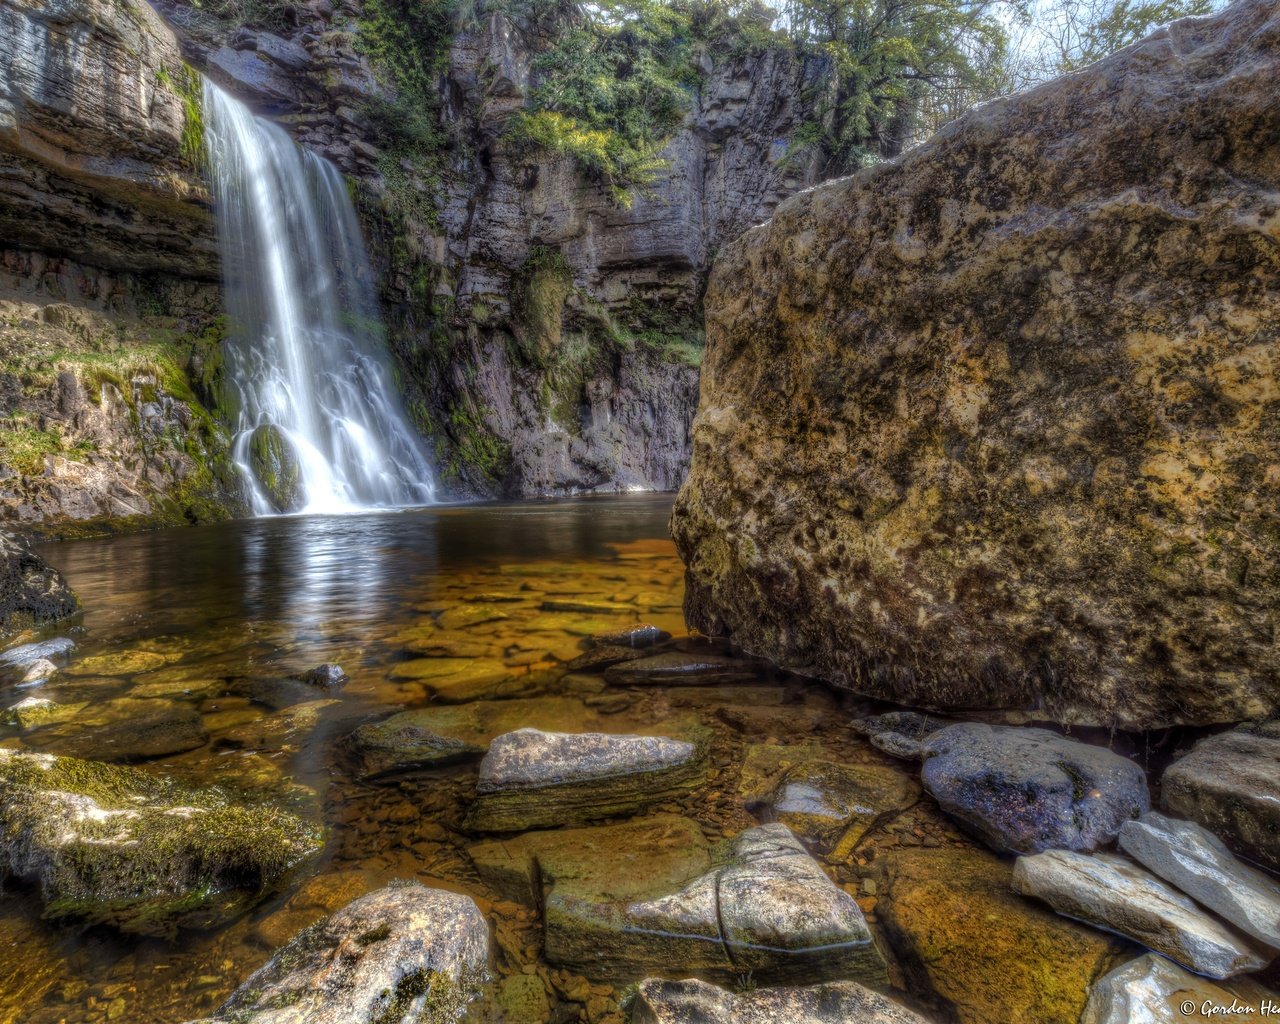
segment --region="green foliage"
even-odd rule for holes
[[[156,73],[157,83],[178,97],[183,107],[184,119],[180,145],[180,151],[183,158],[192,169],[203,173],[207,166],[202,82],[199,73],[189,65],[182,63],[176,75],[171,74],[168,68],[161,66]]]
[[[1216,5],[1213,0],[1151,0],[1147,2],[1099,0],[1068,0],[1059,6],[1055,16],[1058,27],[1066,29],[1066,36],[1058,35],[1059,44],[1053,69],[1057,74],[1073,71],[1092,63],[1144,37],[1157,27],[1186,16],[1203,15],[1213,12]]]

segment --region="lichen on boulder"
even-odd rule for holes
[[[721,253],[707,296],[707,341],[691,472],[677,502],[672,529],[687,569],[688,624],[797,671],[898,703],[939,708],[992,707],[1031,710],[1057,721],[1142,728],[1263,718],[1280,706],[1280,674],[1272,645],[1280,614],[1280,542],[1274,512],[1280,478],[1280,422],[1274,415],[1280,285],[1275,83],[1280,72],[1280,14],[1273,3],[1245,0],[1208,19],[1180,21],[1080,72],[974,109],[904,157],[797,195]]]
[[[207,928],[225,923],[269,895],[321,849],[320,828],[274,806],[242,804],[220,789],[198,789],[135,769],[70,758],[0,750],[0,875],[36,883],[45,901],[47,917],[111,924],[128,933],[171,936],[181,927]]]

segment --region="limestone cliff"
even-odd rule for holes
[[[1270,0],[1243,0],[1218,16],[1180,22],[1079,73],[974,110],[901,159],[797,196],[717,260],[708,296],[708,335],[692,468],[672,521],[687,571],[689,622],[790,668],[875,696],[928,707],[1016,707],[1058,720],[1133,728],[1232,721],[1276,713],[1280,700],[1275,644],[1280,610],[1280,421],[1276,416],[1280,298],[1280,11]]]

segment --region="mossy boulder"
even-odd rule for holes
[[[262,492],[278,513],[290,513],[299,511],[305,506],[306,500],[301,478],[301,469],[297,454],[290,442],[276,426],[268,424],[255,429],[249,439],[249,464]]]
[[[129,933],[171,936],[181,927],[208,928],[225,923],[264,899],[321,849],[320,828],[273,806],[243,804],[221,789],[199,789],[135,769],[76,759],[0,750],[0,874],[37,884],[46,903],[46,917],[110,924]]]
[[[70,616],[78,610],[80,604],[60,572],[49,565],[34,551],[27,539],[6,531],[0,531],[0,637],[22,628],[45,624]]]

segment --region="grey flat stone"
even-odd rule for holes
[[[1173,815],[1198,822],[1220,838],[1237,853],[1274,869],[1280,869],[1280,730],[1274,722],[1251,727],[1242,727],[1201,740],[1192,751],[1166,769],[1161,786],[1163,806]]]
[[[1203,1015],[1202,1007],[1247,1007],[1220,1016],[1242,1024],[1263,1024],[1275,1016],[1262,1014],[1262,1005],[1267,1000],[1280,1008],[1280,997],[1244,977],[1220,985],[1186,971],[1164,956],[1149,953],[1124,964],[1100,979],[1093,987],[1079,1024],[1180,1024],[1189,1020],[1214,1019]],[[1192,1006],[1192,1013],[1185,1012],[1188,1005]]]
[[[899,1004],[854,982],[843,981],[811,986],[768,988],[737,994],[696,979],[676,981],[649,978],[640,983],[632,1011],[631,1024],[855,1024],[926,1024],[925,1020]]]
[[[1031,853],[1049,849],[1093,850],[1114,840],[1122,823],[1149,810],[1150,796],[1142,767],[1104,748],[1076,741],[1043,729],[961,723],[934,733],[923,745],[925,759],[921,775],[925,787],[948,813],[995,850]]]
[[[1280,884],[1262,872],[1240,862],[1216,836],[1193,822],[1168,818],[1156,812],[1150,812],[1138,821],[1126,822],[1121,829],[1119,839],[1120,847],[1150,870],[1225,919],[1240,930],[1272,948],[1280,950]]]
[[[1013,876],[1014,890],[1043,900],[1060,913],[1127,937],[1167,956],[1196,973],[1219,979],[1258,970],[1270,962],[1273,955],[1197,906],[1190,898],[1176,891],[1132,861],[1114,854],[1087,855],[1063,850],[1054,850],[1018,859]]]

